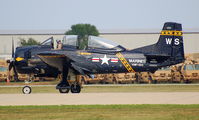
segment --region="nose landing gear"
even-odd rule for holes
[[[22,92],[25,94],[29,94],[33,91],[32,90],[30,86],[25,86],[22,88]]]

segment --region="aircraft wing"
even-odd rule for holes
[[[84,75],[85,74],[84,71],[90,71],[86,69],[82,67],[81,68],[78,64],[78,60],[77,62],[74,58],[71,57],[73,56],[67,55],[66,54],[59,52],[61,53],[55,52],[42,52],[44,53],[39,53],[38,56],[42,61],[50,66],[57,68],[58,70],[62,72],[63,71],[63,67],[71,68],[78,72],[79,73]]]
[[[63,70],[63,66],[64,62],[62,61],[70,60],[70,58],[67,58],[64,54],[60,54],[52,52],[42,52],[44,53],[39,53],[38,56],[42,61],[50,66],[57,68],[61,71]]]

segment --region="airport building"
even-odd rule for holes
[[[15,47],[19,46],[19,42],[21,38],[24,39],[32,38],[40,42],[42,42],[47,39],[53,36],[55,40],[62,40],[65,30],[18,30],[0,30],[0,59],[7,59],[11,57],[12,47],[12,40],[14,40],[14,45]],[[149,30],[145,29],[147,30],[100,30],[100,37],[102,37],[116,42],[128,49],[132,49],[143,46],[156,43],[159,37],[160,33],[161,30]],[[198,48],[199,42],[199,29],[190,29],[184,31],[184,45],[185,53],[199,53],[199,46]]]

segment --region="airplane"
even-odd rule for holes
[[[81,37],[76,35],[72,35],[64,36],[62,42],[63,46],[62,49],[56,49],[48,48],[40,50],[38,48],[42,46],[35,46],[34,50],[34,53],[28,53],[29,50],[23,51],[23,48],[18,48],[15,53],[14,58],[15,59],[13,63],[16,68],[16,72],[23,73],[26,67],[30,67],[27,64],[30,59],[35,58],[36,63],[31,67],[31,71],[25,70],[27,73],[31,72],[38,75],[43,71],[45,71],[41,73],[45,73],[51,74],[51,72],[55,73],[54,77],[61,74],[61,81],[57,84],[56,89],[58,89],[60,93],[67,93],[71,90],[71,93],[80,93],[82,87],[76,76],[79,75],[106,74],[104,73],[116,73],[139,72],[155,72],[158,68],[174,65],[182,62],[185,60],[184,55],[183,35],[182,30],[182,26],[180,23],[170,22],[166,22],[163,27],[158,42],[154,44],[130,50],[128,50],[120,45],[109,40],[94,36],[89,36]],[[25,94],[29,94],[31,92],[31,88],[28,86],[24,86],[23,90]],[[49,45],[52,44],[52,39],[50,42],[45,42]],[[70,84],[70,80],[76,81]],[[44,65],[45,70],[40,66]],[[21,50],[22,54],[19,54]]]

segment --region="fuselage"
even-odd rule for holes
[[[157,65],[155,64],[151,64],[147,63],[147,59],[146,58],[143,54],[139,53],[132,53],[128,51],[119,52],[115,53],[89,53],[85,51],[79,51],[76,53],[78,57],[78,58],[73,57],[73,59],[80,59],[77,61],[84,61],[82,62],[78,62],[78,66],[88,69],[92,73],[118,73],[133,72],[152,71],[156,70],[157,69]],[[80,55],[79,57],[78,55],[79,53]]]
[[[98,51],[92,52],[93,50],[56,50],[54,51],[46,52],[41,55],[40,57],[44,62],[56,68],[60,71],[62,71],[63,67],[72,68],[79,72],[81,75],[81,71],[85,74],[92,74],[101,73],[99,74],[108,73],[117,73],[136,72],[140,72],[149,71],[153,72],[159,68],[159,63],[156,62],[158,61],[153,60],[149,60],[144,54],[140,53],[134,53],[130,51],[126,50],[118,52],[118,51],[113,52],[103,51],[102,52]]]

